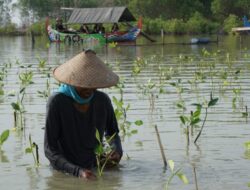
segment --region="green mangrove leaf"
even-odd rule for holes
[[[0,145],[1,145],[8,139],[9,135],[9,130],[4,130],[6,131],[3,131],[0,137]]]
[[[173,83],[169,83],[170,85],[175,87],[176,85],[176,83],[172,82]]]
[[[103,154],[104,150],[102,144],[98,144],[95,149],[95,154],[99,155]]]
[[[201,110],[202,106],[201,104],[194,103],[190,105],[196,106],[198,110]]]
[[[248,184],[248,187],[250,187],[250,181]]]
[[[218,100],[218,98],[213,98],[215,99],[211,99],[208,104],[208,107],[214,106],[217,102]]]
[[[96,138],[101,145],[101,143],[100,135],[98,129],[96,129]]]
[[[248,148],[250,151],[250,141],[246,142],[244,144],[247,150]]]
[[[29,147],[25,149],[25,153],[32,153],[32,148]]]
[[[247,112],[243,112],[242,115],[242,117],[248,117],[248,113]]]
[[[180,116],[181,123],[182,122],[185,126],[186,121],[184,117],[185,116]]]
[[[12,108],[15,110],[16,110],[20,111],[21,109],[19,104],[17,103],[13,103],[15,102],[11,103]]]
[[[236,71],[235,74],[239,74],[241,72],[240,69]]]
[[[189,182],[187,178],[182,172],[178,172],[177,175],[181,181],[185,184],[189,184]]]
[[[190,125],[194,125],[200,122],[201,121],[200,118],[196,118],[192,120],[190,124]]]
[[[138,130],[131,130],[131,132],[129,133],[133,134],[137,134],[138,132]]]
[[[129,103],[125,109],[127,112],[130,108],[130,105]]]
[[[141,120],[137,120],[136,122],[135,120],[135,125],[139,126],[143,125],[143,121]]]
[[[168,164],[172,172],[174,172],[174,161],[172,160],[168,160]]]
[[[196,118],[200,116],[201,110],[199,109],[195,111],[192,116],[194,118]]]

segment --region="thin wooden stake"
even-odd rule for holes
[[[164,150],[160,137],[159,132],[157,126],[158,125],[155,125],[155,129],[157,136],[158,143],[160,148],[161,153],[164,165],[165,168],[167,168],[167,163],[165,155]]]
[[[198,190],[198,184],[197,179],[196,170],[195,166],[193,166],[194,178],[195,182],[196,190]]]

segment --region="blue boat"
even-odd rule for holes
[[[190,41],[191,44],[207,44],[211,42],[210,38],[206,37],[202,38],[192,38]]]

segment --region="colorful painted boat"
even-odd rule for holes
[[[118,32],[101,34],[97,33],[93,34],[89,34],[77,32],[73,32],[75,31],[64,33],[65,32],[60,32],[54,29],[49,25],[49,21],[47,19],[46,24],[46,28],[50,42],[75,42],[73,43],[79,42],[98,43],[121,42],[134,42],[140,33],[141,29],[137,26],[131,28],[127,31],[123,32]],[[67,23],[68,24],[99,24],[124,22],[128,22],[135,21],[134,17],[126,7],[111,7],[107,8],[85,8],[71,9],[72,13]]]

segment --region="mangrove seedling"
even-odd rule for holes
[[[182,168],[180,168],[176,170],[174,170],[174,167],[175,165],[173,160],[168,160],[168,164],[171,172],[171,174],[168,179],[165,187],[165,190],[168,190],[169,189],[169,185],[174,177],[177,176],[178,176],[181,181],[185,184],[188,184],[189,182],[186,176],[181,171]]]
[[[245,112],[242,112],[242,117],[247,118],[249,114],[248,113],[248,109],[246,105],[245,108]]]
[[[143,122],[142,120],[138,120],[134,122],[127,121],[127,113],[130,108],[130,104],[128,104],[125,108],[124,103],[121,99],[120,102],[114,95],[112,99],[115,106],[116,106],[115,111],[115,115],[117,120],[119,124],[119,126],[123,134],[123,136],[131,136],[132,134],[136,134],[138,131],[135,129],[131,129],[131,125],[134,123],[136,126],[140,126],[144,123]]]
[[[6,130],[2,132],[0,138],[0,150],[2,146],[7,139],[8,139],[9,135],[9,130]]]
[[[196,143],[201,134],[205,124],[207,117],[208,112],[208,108],[213,106],[216,105],[217,101],[218,103],[218,98],[213,98],[212,93],[211,91],[210,96],[210,100],[205,107],[205,117],[202,124],[201,129],[198,134],[196,138],[195,139],[194,143]],[[202,108],[202,105],[198,104],[193,104],[196,105]]]
[[[25,113],[25,110],[24,110],[22,105],[20,104],[22,103],[16,102],[17,103],[13,102],[12,101],[11,105],[14,111],[14,116],[15,126],[17,126],[18,127],[19,125],[22,130],[23,128],[23,113]],[[20,126],[19,124],[20,122]]]
[[[152,113],[154,109],[155,100],[156,96],[154,92],[155,91],[156,83],[152,82],[151,79],[149,79],[146,84],[140,85],[139,84],[139,89],[141,89],[143,94],[148,96],[149,101],[150,105],[150,109]]]
[[[185,130],[187,137],[187,143],[189,146],[189,137],[190,131],[191,129],[191,134],[192,136],[194,127],[197,127],[197,124],[201,121],[200,118],[201,110],[201,106],[197,106],[195,112],[191,111],[190,114],[190,116],[181,115],[180,118],[180,119],[182,123],[186,128],[186,132]]]
[[[237,101],[240,102],[240,98],[241,88],[234,88],[233,90],[234,96],[232,100],[232,106],[234,110],[237,108],[236,103]]]
[[[96,158],[97,164],[97,169],[98,175],[100,178],[103,174],[103,171],[107,163],[110,162],[110,158],[113,152],[109,144],[113,139],[115,137],[116,133],[114,133],[111,137],[107,138],[106,139],[108,145],[106,146],[103,145],[101,137],[99,132],[97,128],[96,131],[96,139],[98,143],[95,149]]]
[[[28,85],[35,83],[32,80],[33,76],[33,72],[31,71],[27,71],[19,74],[19,78],[21,82],[20,89],[21,99],[20,97],[21,104],[23,101],[23,99],[25,95],[25,93],[27,86],[30,86]]]
[[[134,75],[138,75],[141,71],[142,67],[143,67],[147,64],[147,60],[143,59],[144,58],[137,57],[135,61],[133,62],[133,66],[132,71]]]
[[[116,88],[119,90],[120,96],[120,101],[123,101],[123,97],[125,85],[123,84],[125,83],[123,78],[120,78],[119,82],[118,83],[115,87]]]
[[[32,142],[31,135],[30,133],[29,135],[29,146],[25,149],[25,153],[28,153],[32,154],[34,161],[35,166],[38,167],[39,167],[39,156],[38,145],[34,142]],[[35,152],[34,154],[34,150],[35,148]]]

